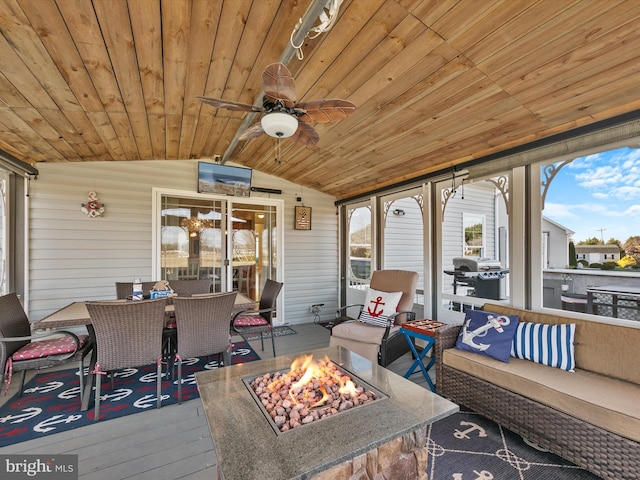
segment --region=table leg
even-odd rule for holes
[[[91,399],[93,387],[94,377],[93,373],[97,360],[97,346],[96,342],[95,331],[92,325],[88,323],[87,330],[92,341],[93,345],[89,367],[88,375],[84,383],[84,390],[82,397],[81,411],[85,411],[89,409],[89,404]]]
[[[414,373],[414,370],[419,366],[424,377],[432,392],[435,392],[435,388],[428,374],[428,370],[432,367],[435,362],[435,358],[431,358],[427,366],[424,365],[423,360],[426,355],[435,343],[435,338],[431,338],[423,339],[428,343],[419,355],[411,338],[407,333],[403,332],[415,359],[413,363],[403,377],[408,379],[410,375]]]

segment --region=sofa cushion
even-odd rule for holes
[[[479,310],[468,310],[456,343],[456,348],[488,356],[504,362],[508,362],[512,348],[514,334],[518,325],[518,316],[507,316]]]
[[[592,424],[635,441],[640,441],[640,386],[632,383],[576,368],[574,373],[521,359],[513,358],[507,364],[491,358],[456,349],[451,348],[444,351],[442,360],[445,365],[462,371]]]
[[[369,288],[367,291],[362,311],[358,319],[361,322],[380,327],[386,327],[389,323],[389,318],[396,313],[399,302],[402,296],[402,292],[385,292]]]
[[[576,323],[576,328],[574,345],[575,349],[575,368],[594,372],[640,385],[640,355],[635,354],[640,343],[640,322],[634,322],[638,326],[626,326],[614,324],[563,316],[559,312],[555,315],[519,309],[500,304],[487,303],[482,307],[485,310],[508,315],[519,315],[521,321],[550,324],[557,324]]]
[[[575,363],[574,356],[574,346],[575,324],[553,325],[524,322],[520,322],[517,326],[511,351],[511,356],[574,372]]]

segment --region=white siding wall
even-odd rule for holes
[[[178,189],[194,192],[197,184],[197,161],[141,161],[133,162],[46,163],[37,165],[39,172],[38,181],[31,181],[29,239],[30,272],[28,313],[33,322],[73,301],[96,299],[115,298],[115,281],[130,281],[137,276],[151,280],[152,264],[152,187]],[[285,321],[290,324],[310,322],[314,319],[308,308],[313,303],[325,303],[324,316],[331,317],[337,306],[337,221],[334,198],[305,188],[303,192],[297,185],[254,171],[252,185],[283,190],[282,196],[251,192],[253,197],[270,197],[284,200],[284,277]],[[312,231],[297,231],[293,229],[294,205],[302,205],[296,199],[301,195],[305,206],[313,207]],[[100,202],[105,204],[105,215],[100,218],[88,218],[81,210],[81,204],[86,202],[89,191],[96,191]]]
[[[419,278],[417,289],[422,290],[424,286],[424,239],[423,214],[420,206],[414,198],[403,198],[394,201],[391,205],[386,216],[384,235],[384,268],[406,270],[418,272]],[[402,210],[405,215],[396,215],[392,212],[396,209]]]

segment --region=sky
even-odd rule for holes
[[[574,231],[573,240],[577,242],[593,237],[607,241],[611,238],[619,239],[623,244],[629,237],[640,235],[640,149],[623,148],[578,158],[561,169],[552,181],[545,201],[544,216]]]

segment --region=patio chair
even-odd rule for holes
[[[177,351],[175,355],[178,374],[178,401],[180,405],[182,398],[182,360],[191,357],[201,357],[206,355],[221,354],[224,366],[230,365],[231,361],[230,351],[232,347],[229,330],[229,326],[237,292],[214,294],[209,296],[187,297],[174,297],[175,316],[177,327]]]
[[[7,392],[13,372],[22,371],[18,396],[22,396],[27,370],[43,368],[74,361],[79,362],[78,370],[81,400],[84,383],[84,359],[91,350],[93,345],[88,335],[78,335],[64,330],[32,335],[30,323],[17,295],[13,292],[0,297],[0,384],[4,380]]]
[[[115,282],[116,292],[116,299],[130,299],[132,295],[133,291],[133,282]],[[156,282],[152,281],[142,282],[142,288],[143,294],[147,299],[151,290],[154,286]]]
[[[341,346],[385,367],[409,351],[409,346],[405,338],[400,332],[400,325],[407,321],[415,319],[415,313],[412,311],[418,278],[417,272],[397,270],[379,270],[373,272],[368,293],[376,291],[368,305],[348,305],[338,309],[334,325],[331,330],[330,346]],[[393,314],[376,316],[383,303],[390,303],[395,302],[397,306],[392,306]],[[348,311],[353,307],[359,308],[359,313],[356,318],[347,316]],[[395,299],[390,298],[395,295]]]
[[[232,321],[232,327],[234,331],[241,334],[254,333],[260,333],[262,351],[264,351],[264,335],[266,331],[271,334],[271,338],[274,358],[276,354],[274,339],[272,321],[273,314],[276,309],[276,300],[284,284],[270,279],[267,279],[261,295],[258,310],[244,310],[235,314]]]
[[[157,363],[157,408],[161,408],[162,352],[162,337],[165,320],[165,312],[166,298],[157,299],[123,303],[119,302],[87,302],[87,308],[95,334],[97,353],[96,365],[92,374],[96,375],[95,382],[95,407],[94,422],[99,419],[101,380],[102,375],[127,368],[143,366]]]

